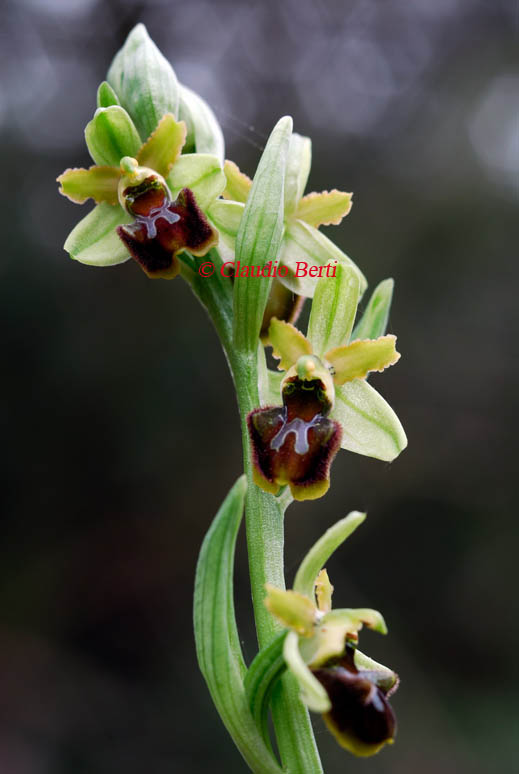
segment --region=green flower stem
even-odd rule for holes
[[[247,414],[259,405],[257,357],[236,350],[232,338],[232,286],[230,280],[221,277],[219,270],[220,260],[216,250],[210,256],[217,269],[211,278],[201,278],[197,273],[193,262],[193,271],[184,267],[183,274],[195,294],[207,310],[219,335],[230,366],[236,388],[242,431],[245,471],[248,483],[246,503],[246,522],[250,577],[257,634],[260,648],[268,645],[282,629],[269,613],[264,604],[265,584],[270,583],[280,588],[285,588],[284,569],[284,507],[281,500],[263,491],[253,483],[250,447],[246,421]],[[299,688],[293,676],[286,673],[273,691],[272,702],[272,714],[282,765],[289,774],[321,774],[322,768],[307,707],[299,699]]]

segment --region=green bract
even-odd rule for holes
[[[273,261],[277,256],[283,233],[282,208],[286,162],[292,126],[292,118],[286,117],[281,119],[273,129],[259,163],[258,167],[236,236],[236,258],[246,264],[263,266],[269,261]],[[243,277],[238,275],[235,279],[234,288],[234,338],[236,346],[252,353],[256,351],[263,315],[272,280],[268,277]]]
[[[138,24],[129,35],[124,45],[114,59],[107,74],[107,80],[122,105],[132,117],[141,136],[147,137],[153,132],[163,115],[170,113],[178,117],[179,99],[179,85],[173,69],[149,36],[143,24]]]
[[[270,774],[281,774],[281,770],[274,759],[254,721],[248,706],[244,685],[246,671],[235,621],[233,595],[233,567],[236,538],[242,517],[247,481],[242,477],[234,485],[215,518],[201,548],[197,568],[194,601],[194,623],[198,662],[220,715],[244,758],[254,771]]]
[[[282,271],[277,274],[279,281],[296,294],[313,297],[318,274],[309,273],[326,266],[345,265],[353,267],[358,275],[361,295],[368,284],[359,268],[334,243],[318,230],[319,225],[338,225],[351,208],[351,194],[334,190],[329,192],[313,193],[303,196],[311,165],[311,140],[295,133],[291,135],[288,150],[282,212],[283,222],[283,238],[274,257]],[[226,160],[225,167],[227,186],[224,193],[226,200],[215,202],[208,212],[209,216],[221,233],[221,246],[227,253],[230,260],[238,258],[238,234],[241,218],[248,204],[252,181],[232,162]],[[297,268],[306,263],[306,274],[302,276],[303,268]]]

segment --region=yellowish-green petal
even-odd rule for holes
[[[364,626],[369,628],[382,634],[387,634],[387,628],[383,616],[379,611],[368,608],[364,608],[352,609],[347,608],[343,609],[334,609],[327,613],[321,620],[321,627],[326,628],[326,626],[345,623],[352,628],[348,631],[354,632],[358,631]]]
[[[324,567],[319,573],[316,579],[315,586],[315,593],[318,609],[322,612],[326,613],[331,610],[332,602],[332,597],[334,588],[329,579],[328,573]]]
[[[238,202],[245,203],[249,194],[252,184],[252,180],[244,173],[240,170],[237,164],[227,159],[224,164],[224,171],[226,179],[226,186],[223,195],[225,199],[229,199]]]
[[[295,217],[301,219],[311,226],[318,227],[322,225],[338,225],[349,212],[352,205],[352,193],[348,193],[333,189],[332,191],[314,192],[303,197],[298,203],[295,213]]]
[[[325,358],[331,365],[333,369],[333,379],[336,386],[342,385],[355,379],[364,379],[370,371],[380,372],[397,362],[400,358],[400,354],[396,350],[396,336],[389,334],[373,340],[355,341],[348,345],[336,347],[326,353]]]
[[[291,629],[301,636],[306,637],[312,636],[316,620],[317,612],[316,607],[308,597],[291,590],[282,590],[270,584],[266,584],[266,589],[267,593],[264,602],[268,610],[272,614],[286,627]]]
[[[301,331],[300,331],[292,324],[273,318],[269,327],[269,339],[273,349],[273,356],[279,359],[278,370],[287,370],[298,361],[301,356],[312,354],[312,349],[311,344]]]
[[[171,113],[167,113],[161,119],[155,130],[141,147],[137,155],[137,159],[140,166],[152,168],[166,178],[174,163],[180,155],[185,142],[187,130],[184,120],[177,122]]]
[[[76,203],[81,204],[91,198],[97,203],[105,202],[115,206],[118,202],[117,189],[121,173],[119,168],[108,166],[93,166],[88,169],[80,168],[68,169],[56,179],[60,184],[60,193]]]

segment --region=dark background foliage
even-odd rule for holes
[[[71,774],[241,772],[245,769],[219,722],[196,666],[191,623],[191,601],[196,555],[210,520],[241,468],[240,436],[232,385],[215,335],[183,282],[151,282],[131,263],[101,271],[71,262],[62,250],[64,238],[83,212],[57,195],[56,177],[65,167],[89,164],[81,131],[93,112],[97,85],[133,23],[143,20],[184,83],[199,91],[213,106],[225,130],[228,155],[252,174],[269,131],[281,114],[292,113],[297,131],[312,136],[314,160],[309,189],[336,188],[355,191],[354,210],[331,236],[362,266],[372,285],[388,275],[397,279],[390,329],[399,335],[400,364],[374,381],[398,412],[409,435],[409,448],[392,466],[343,452],[334,463],[331,491],[324,500],[291,508],[287,515],[286,559],[289,582],[304,552],[326,527],[353,508],[369,510],[369,520],[329,565],[340,606],[370,605],[384,611],[391,636],[364,635],[362,648],[400,671],[403,684],[394,701],[401,725],[397,744],[374,759],[356,762],[337,747],[317,717],[316,729],[327,771],[411,774],[513,772],[517,684],[512,683],[518,645],[516,604],[517,525],[514,501],[517,459],[512,410],[517,387],[517,358],[511,355],[517,297],[517,247],[518,134],[517,3],[506,0],[286,0],[282,2],[143,2],[111,0],[6,0],[2,7],[0,60],[1,206],[2,435],[0,577],[0,771],[9,774]],[[243,534],[237,564],[237,604],[247,657],[255,654]]]

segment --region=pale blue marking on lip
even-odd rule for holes
[[[180,214],[172,212],[168,209],[170,202],[167,203],[167,204],[155,209],[151,210],[149,215],[136,215],[135,220],[144,225],[146,229],[148,238],[152,239],[157,236],[157,228],[156,223],[160,218],[164,218],[168,223],[172,224],[180,220]]]
[[[316,424],[322,418],[322,414],[317,414],[312,420],[306,421],[300,418],[296,418],[287,423],[285,419],[281,428],[271,441],[270,445],[271,449],[278,451],[283,445],[287,437],[290,433],[294,433],[295,437],[295,441],[294,448],[296,453],[301,455],[305,454],[309,451],[308,436],[308,430]]]

